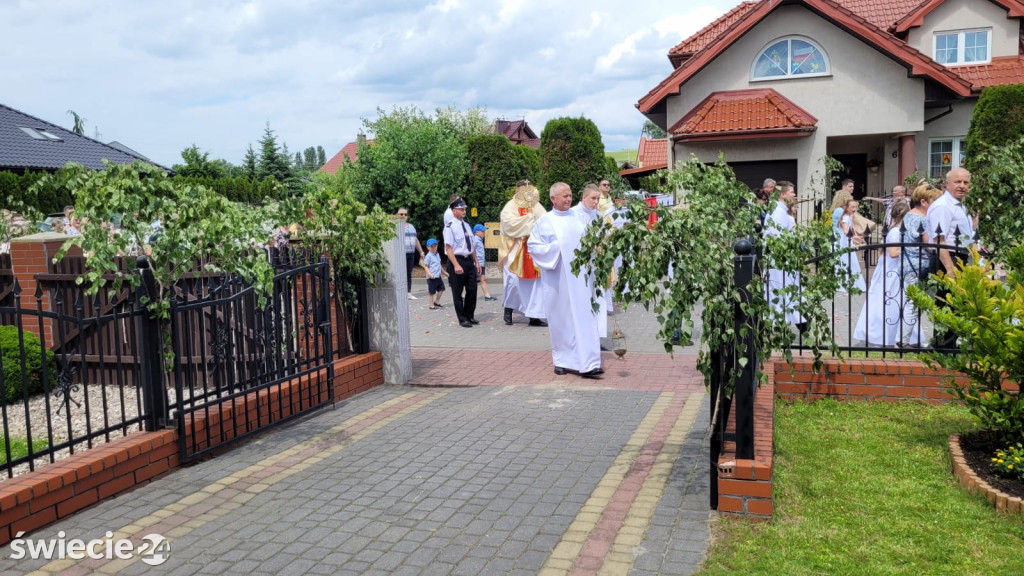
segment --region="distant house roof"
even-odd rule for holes
[[[495,120],[495,132],[506,136],[515,145],[526,145],[538,150],[540,146],[540,140],[536,133],[530,128],[525,120],[517,120],[513,121],[505,120]]]
[[[618,173],[623,176],[642,174],[653,172],[668,167],[668,150],[667,139],[663,138],[657,139],[649,139],[642,136],[639,144],[637,156],[637,166],[628,167],[624,166]]]
[[[810,135],[816,128],[817,119],[773,89],[738,90],[714,92],[696,106],[669,129],[669,133],[675,136],[677,141],[703,141],[758,137],[789,137]]]
[[[92,169],[103,170],[103,159],[116,163],[130,163],[135,161],[152,162],[143,156],[75,133],[59,126],[0,104],[0,170],[21,169],[58,170],[69,162],[75,162]]]
[[[133,155],[144,160],[148,162],[153,162],[147,158],[147,157],[127,146],[117,141],[112,141],[107,143],[108,146],[112,147],[128,154]]]
[[[318,171],[325,172],[333,175],[344,163],[347,157],[354,164],[358,159],[358,148],[359,140],[347,144],[336,154],[325,163]],[[374,140],[366,140],[367,145],[371,145]]]

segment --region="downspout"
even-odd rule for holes
[[[947,110],[931,118],[925,119],[924,124],[926,125],[932,122],[952,113],[953,109],[951,104],[947,106]]]

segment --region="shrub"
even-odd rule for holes
[[[547,123],[541,133],[541,147],[544,176],[543,186],[539,186],[543,191],[556,182],[565,182],[570,186],[577,199],[585,183],[598,181],[607,171],[607,167],[601,135],[595,123],[587,118],[572,118],[565,117],[553,119]],[[547,195],[543,193],[542,198],[547,199]]]
[[[27,379],[27,394],[31,395],[43,390],[43,365],[40,340],[31,332],[21,331],[15,326],[0,326],[0,349],[2,349],[2,365],[5,390],[4,398],[7,403],[12,403],[24,398],[24,384],[23,380]],[[51,387],[58,374],[54,353],[46,349],[46,369]],[[26,378],[23,378],[22,365],[22,340],[24,347],[24,366]]]
[[[938,326],[948,327],[959,337],[960,351],[956,354],[924,354],[923,360],[966,375],[969,380],[965,385],[950,379],[949,384],[955,396],[965,404],[984,429],[1013,441],[1024,439],[1024,397],[1020,396],[1024,382],[1024,325],[1020,322],[1024,314],[1024,244],[1019,244],[1003,255],[1010,272],[1005,283],[996,279],[992,263],[963,265],[953,274],[939,273],[935,278],[937,283],[948,292],[941,307],[925,292],[916,286],[908,286],[908,294],[916,306],[925,311]],[[1003,387],[1004,380],[1016,384],[1016,389]],[[975,251],[972,261],[979,261]]]
[[[1009,446],[1004,450],[997,451],[990,464],[992,469],[998,475],[1011,478],[1018,478],[1024,481],[1024,446],[1020,441],[1015,444]]]

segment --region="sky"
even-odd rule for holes
[[[607,152],[637,146],[644,119],[634,104],[671,72],[667,50],[737,5],[739,0],[634,1],[560,0],[289,0],[219,0],[142,2],[122,0],[0,0],[0,32],[6,56],[0,60],[0,103],[69,129],[74,124],[69,109],[85,118],[85,135],[107,142],[115,140],[166,166],[181,162],[180,151],[194,144],[210,155],[239,165],[249,144],[256,148],[267,123],[292,154],[310,146],[324,146],[328,159],[357,136],[365,119],[377,119],[379,109],[414,106],[431,115],[438,107],[486,107],[489,118],[525,119],[538,135],[550,118],[584,116],[597,123]]]

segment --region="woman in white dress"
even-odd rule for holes
[[[867,346],[895,346],[900,336],[905,297],[904,292],[905,285],[901,254],[902,231],[901,226],[902,221],[910,208],[904,201],[893,205],[891,216],[893,227],[888,231],[885,241],[889,245],[885,250],[885,256],[876,266],[854,330],[853,339],[864,341]]]
[[[851,234],[853,230],[853,217],[857,212],[859,205],[858,201],[851,199],[846,202],[839,223],[839,249],[843,250],[852,247],[856,248],[864,244],[863,237],[855,233]],[[866,291],[865,281],[860,266],[858,252],[852,251],[841,254],[840,263],[850,274],[855,288],[862,292]]]

